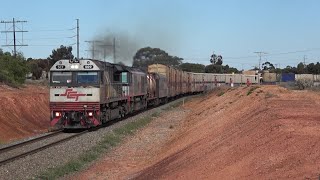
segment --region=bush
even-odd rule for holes
[[[258,89],[260,87],[258,86],[255,86],[251,87],[247,93],[247,97],[248,96],[254,92],[254,90]]]
[[[295,85],[301,90],[312,87],[313,85],[313,81],[309,79],[300,79],[296,81]]]
[[[218,93],[217,96],[221,96],[224,95],[224,92],[222,91]]]
[[[23,84],[26,78],[26,74],[28,73],[28,68],[26,62],[22,56],[20,55],[19,55],[16,57],[11,56],[11,54],[9,53],[3,53],[5,54],[0,54],[0,82],[2,82],[8,85],[16,87],[17,85],[22,84]]]

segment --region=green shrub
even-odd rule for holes
[[[254,92],[254,90],[258,89],[260,87],[258,86],[255,86],[251,87],[247,93],[247,97],[248,96]]]
[[[27,74],[29,70],[27,65],[26,62],[23,57],[19,55],[16,57],[11,56],[11,54],[9,53],[2,53],[4,54],[0,54],[0,82],[4,83],[8,85],[16,87],[17,86],[24,83],[24,82],[26,78],[26,74]]]
[[[217,96],[220,96],[224,95],[224,92],[222,91],[220,92],[219,92]]]

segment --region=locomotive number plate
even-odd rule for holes
[[[56,69],[65,69],[65,66],[63,65],[58,65],[57,64]]]
[[[84,69],[93,69],[93,65],[84,65],[84,67],[83,65]]]

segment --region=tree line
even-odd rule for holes
[[[287,67],[283,68],[284,69],[276,68],[271,62],[267,61],[266,62],[262,64],[263,70],[267,70],[272,73],[286,73],[303,74],[320,74],[320,64],[319,62],[313,63],[305,64],[301,62],[295,67],[293,66],[285,66]]]
[[[24,83],[26,79],[26,74],[31,73],[33,79],[38,79],[42,76],[42,72],[44,71],[48,72],[51,66],[57,61],[61,59],[73,59],[74,57],[72,54],[72,47],[61,46],[58,48],[53,50],[51,55],[46,59],[34,59],[30,58],[26,59],[23,54],[19,53],[14,57],[10,52],[5,52],[0,48],[0,83],[4,83],[13,87],[17,87]]]
[[[0,82],[2,82],[13,86],[17,86],[24,83],[26,78],[26,74],[31,73],[33,79],[39,79],[43,75],[43,71],[48,72],[53,64],[54,64],[61,59],[74,59],[71,46],[61,46],[56,49],[53,49],[51,54],[45,59],[24,58],[22,54],[18,54],[15,58],[10,52],[4,52],[0,48]],[[184,59],[177,56],[174,56],[159,48],[144,47],[138,50],[133,57],[133,67],[137,67],[146,72],[148,65],[157,63],[172,66],[187,72],[204,73],[240,73],[239,69],[223,64],[222,58],[217,61],[212,61],[211,65],[205,65],[197,63],[183,63]],[[268,61],[262,64],[263,70],[267,70],[270,72],[281,73],[310,74],[320,74],[320,62],[307,64],[299,63],[296,67],[288,66],[282,69],[276,67],[270,62]]]
[[[179,69],[183,70],[183,71],[199,73],[237,73],[240,71],[237,69],[223,64],[222,58],[217,61],[212,63],[212,64],[206,66],[202,64],[196,63],[183,63],[183,58],[177,57],[178,56],[173,56],[163,50],[156,48],[146,47],[138,50],[136,54],[134,55],[133,60],[133,67],[136,67],[141,69],[145,71],[146,73],[148,65],[153,64],[157,64],[155,63],[162,64],[172,66]]]

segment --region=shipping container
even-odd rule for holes
[[[226,81],[226,77],[225,76],[227,75],[223,74],[213,74],[214,77],[217,83],[225,83]]]
[[[147,96],[148,100],[149,101],[153,99],[157,98],[156,91],[157,90],[156,87],[157,86],[156,81],[156,73],[148,73],[147,76],[148,88],[147,92],[148,92]]]
[[[243,71],[242,74],[245,75],[257,75],[257,71],[255,70],[249,70],[247,71]]]
[[[152,104],[157,105],[160,103],[165,103],[167,100],[168,94],[167,79],[164,75],[156,73],[148,73],[147,77],[148,83],[148,92],[147,97],[148,103]]]
[[[214,89],[215,85],[216,87],[215,82],[215,78],[214,74],[208,73],[206,73],[207,78],[206,82],[207,81],[206,87],[207,85],[207,90],[211,90]]]
[[[295,74],[293,73],[282,73],[281,76],[281,82],[288,82],[295,81]]]
[[[248,82],[251,84],[259,84],[260,82],[260,76],[258,75],[243,75],[242,79],[242,83],[244,84]]]
[[[316,74],[314,75],[313,76],[313,81],[316,82],[320,82],[320,75]]]
[[[309,80],[313,81],[314,77],[312,74],[295,74],[295,78],[296,82],[298,80]]]
[[[194,92],[198,92],[203,91],[204,85],[204,74],[202,73],[193,73],[194,85]]]
[[[181,94],[182,94],[182,86],[181,81],[182,71],[178,69],[175,69],[176,75],[176,96],[177,96]]]
[[[246,84],[248,82],[251,84],[258,84],[259,82],[259,75],[252,75],[236,74],[225,74],[226,80],[225,79],[226,83],[226,84],[230,84],[230,78],[234,84]]]
[[[267,73],[263,73],[263,79],[262,77],[263,81],[264,82],[271,83],[275,83],[277,80],[277,74],[275,73],[271,73],[265,72]]]
[[[187,83],[187,93],[193,93],[194,91],[194,86],[193,73],[189,72],[187,72],[187,80],[188,78]]]
[[[228,84],[235,83],[236,74],[225,74],[225,83]]]
[[[182,72],[182,94],[186,94],[188,91],[187,82],[188,84],[188,77],[187,72],[183,71]]]
[[[167,81],[168,93],[168,97],[174,97],[176,94],[175,90],[176,76],[175,69],[173,67],[169,67],[165,65],[159,64],[153,64],[148,66],[148,72],[151,73],[157,73],[162,75],[166,77]]]

